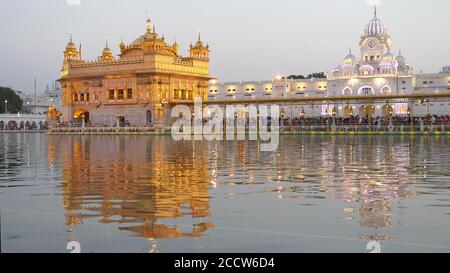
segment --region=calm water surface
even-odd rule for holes
[[[258,143],[247,141],[209,142],[176,142],[165,136],[50,136],[43,134],[10,134],[0,133],[0,176],[1,250],[5,252],[68,252],[65,245],[70,241],[79,241],[82,252],[370,252],[366,248],[368,242],[375,240],[381,243],[381,252],[450,252],[450,137],[282,136],[278,152],[273,153],[259,152]]]

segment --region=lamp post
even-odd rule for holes
[[[5,114],[7,114],[7,105],[8,101],[7,100],[3,101],[5,102]]]
[[[27,101],[27,110],[30,114],[31,113],[30,108],[30,103],[31,102]]]

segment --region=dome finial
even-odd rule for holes
[[[108,40],[106,40],[105,48],[108,48]]]
[[[70,32],[70,38],[69,42],[72,43],[72,32]]]
[[[377,17],[377,7],[375,4],[374,9],[374,17]]]
[[[202,32],[198,31],[198,41],[201,41],[201,33]]]
[[[147,33],[151,32],[152,28],[151,30],[151,21],[148,15],[148,13],[146,10],[146,19],[147,17],[146,22],[146,29]]]
[[[352,49],[350,47],[349,52],[349,54],[352,54]]]

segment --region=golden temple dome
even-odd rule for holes
[[[142,44],[147,41],[151,40],[158,39],[158,36],[156,32],[155,25],[153,25],[153,29],[151,25],[151,21],[148,17],[147,19],[146,24],[146,33],[133,41],[133,45],[137,45]]]
[[[77,48],[75,44],[73,43],[72,38],[72,34],[70,34],[70,38],[69,42],[66,47],[66,51],[69,52],[73,51],[77,51]]]
[[[105,56],[111,56],[113,55],[111,50],[108,46],[108,42],[106,40],[106,46],[103,50],[102,55]]]

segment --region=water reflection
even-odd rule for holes
[[[49,213],[54,221],[66,222],[63,231],[67,238],[76,240],[79,236],[87,241],[108,226],[109,238],[126,241],[129,236],[148,239],[150,251],[177,251],[187,240],[161,240],[187,237],[202,240],[194,240],[196,244],[202,243],[202,250],[249,251],[284,251],[287,244],[292,243],[290,250],[301,250],[304,237],[292,237],[292,234],[316,235],[367,241],[415,241],[422,238],[435,244],[450,245],[446,232],[450,226],[450,167],[450,137],[386,137],[354,136],[281,136],[279,149],[273,153],[261,153],[257,141],[175,142],[170,137],[144,136],[58,136],[13,134],[0,136],[0,203],[2,209],[12,208]],[[3,223],[8,223],[10,230],[16,230],[14,219],[16,215],[12,211]],[[28,230],[6,235],[26,237],[33,232]],[[329,241],[307,241],[306,246],[317,247],[314,243],[329,245]],[[62,231],[57,223],[49,224],[45,230]],[[34,228],[33,214],[28,217],[29,230]],[[277,233],[257,233],[262,230],[273,231]],[[120,245],[110,251],[121,251]],[[270,244],[278,240],[284,244]],[[42,206],[33,207],[35,201]],[[430,233],[429,228],[439,226]],[[60,206],[64,209],[61,217]]]
[[[213,225],[209,220],[209,179],[207,159],[208,149],[195,149],[195,143],[191,145],[172,142],[169,138],[123,137],[49,137],[48,146],[49,164],[62,164],[62,180],[63,205],[66,211],[66,225],[71,226],[81,225],[85,219],[94,218],[104,224],[117,223],[120,230],[131,232],[136,236],[150,238],[201,237]],[[160,223],[166,219],[173,219],[189,217],[194,220],[189,229],[178,225]]]
[[[335,202],[344,200],[348,205],[341,209],[346,216],[338,218],[366,229],[367,233],[357,236],[363,240],[390,240],[392,236],[382,233],[393,226],[395,222],[401,226],[400,216],[405,208],[400,205],[401,200],[411,199],[421,195],[436,193],[442,196],[448,195],[450,170],[449,138],[397,136],[380,137],[362,136],[343,136],[339,137],[329,136],[284,136],[277,153],[259,153],[258,144],[253,142],[217,143],[211,146],[211,154],[221,154],[215,163],[213,172],[220,184],[232,187],[231,192],[226,193],[230,199],[244,198],[248,194],[260,194],[255,185],[263,185],[263,192],[277,194],[280,200],[285,199],[296,200],[305,209],[312,206],[321,206],[328,200]],[[322,210],[318,218],[329,218],[327,222],[333,223],[334,214]]]

